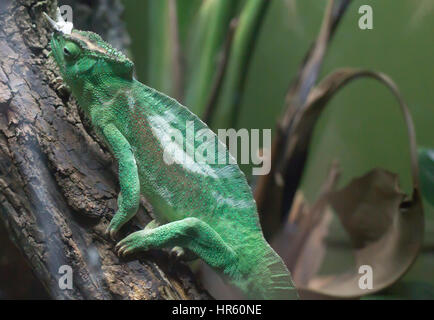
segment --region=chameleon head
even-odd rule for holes
[[[131,79],[134,65],[124,54],[115,49],[101,38],[98,34],[74,29],[71,22],[65,22],[62,17],[58,8],[57,10],[57,21],[52,20],[48,15],[44,13],[45,17],[54,29],[54,32],[51,41],[52,54],[58,66],[63,79],[73,90],[82,86],[84,81],[99,81],[104,75],[114,77],[121,77]]]

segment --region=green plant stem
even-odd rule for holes
[[[181,77],[180,68],[178,32],[176,14],[176,1],[168,0],[148,1],[149,26],[148,27],[150,47],[148,74],[148,81],[150,85],[165,93],[179,98],[180,92],[180,85]]]
[[[263,21],[270,2],[269,0],[248,0],[245,5],[241,13],[238,25],[233,42],[221,95],[211,122],[212,128],[226,128],[235,126],[236,122],[237,114],[250,62],[259,31]]]
[[[237,3],[232,0],[208,0],[203,2],[199,12],[198,19],[194,27],[191,43],[192,43],[190,51],[188,55],[188,63],[190,75],[186,90],[185,99],[185,103],[192,111],[200,116],[203,116],[212,87],[217,65],[218,55],[223,45],[229,27],[230,21]]]

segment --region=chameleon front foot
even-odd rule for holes
[[[187,262],[193,261],[197,259],[198,259],[198,257],[195,253],[190,250],[186,248],[178,247],[180,246],[174,246],[170,251],[170,255],[176,259],[177,260]]]
[[[105,232],[106,236],[110,237],[112,240],[116,240],[118,233],[121,228],[130,218],[131,214],[124,214],[120,211],[115,214],[115,215],[112,219],[108,227]]]
[[[110,224],[106,230],[105,233],[106,236],[113,240],[116,240],[116,238],[118,231],[116,228],[111,225],[111,222]]]

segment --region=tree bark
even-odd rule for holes
[[[119,191],[116,170],[117,166],[107,149],[96,137],[78,109],[75,101],[59,84],[54,63],[48,56],[51,31],[42,16],[42,12],[55,13],[56,1],[18,0],[1,0],[0,5],[0,220],[5,225],[10,238],[23,254],[38,279],[42,282],[50,297],[57,299],[205,299],[210,297],[204,290],[198,287],[188,267],[171,259],[165,251],[158,251],[128,260],[118,258],[113,250],[115,243],[103,234],[117,206],[116,199]],[[102,37],[117,39],[116,46],[124,46],[128,39],[119,20],[118,1],[102,0],[95,5],[97,11],[89,11],[91,22],[108,31]],[[63,265],[69,265],[73,271],[73,289],[62,290],[59,286],[59,268]],[[123,236],[144,226],[149,219],[149,210],[141,209],[136,218],[125,228]],[[117,10],[107,10],[111,5],[116,5]]]

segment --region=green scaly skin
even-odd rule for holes
[[[168,133],[170,128],[176,128],[185,134],[187,121],[193,121],[196,132],[207,127],[202,121],[181,104],[161,93],[133,79],[133,63],[94,33],[75,30],[70,35],[54,32],[51,42],[52,52],[64,80],[100,135],[104,138],[118,162],[119,168],[120,194],[118,200],[118,209],[106,231],[113,238],[122,226],[134,216],[138,210],[140,194],[144,194],[154,208],[157,219],[141,231],[135,232],[118,243],[116,247],[120,256],[154,248],[175,248],[175,252],[180,253],[184,249],[202,259],[242,291],[246,297],[257,299],[295,299],[297,295],[288,270],[280,258],[265,241],[260,226],[255,202],[244,175],[236,164],[201,164],[193,161],[182,164],[166,164],[163,158],[164,149],[171,138]],[[225,157],[230,157],[224,145],[215,139],[217,145],[224,150]],[[185,153],[186,146],[179,145],[180,150]],[[198,147],[201,142],[196,141]]]

